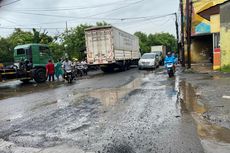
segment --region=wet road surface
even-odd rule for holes
[[[61,84],[48,84],[49,89],[43,91],[39,88],[30,93],[22,91],[20,94],[10,98],[0,100],[0,152],[8,153],[15,152],[35,153],[68,152],[80,152],[115,153],[204,153],[200,140],[197,135],[196,125],[193,119],[178,99],[179,89],[179,77],[170,80],[160,69],[156,72],[148,71],[139,71],[135,68],[128,71],[112,74],[100,75],[88,79],[80,80],[73,85]],[[5,90],[3,86],[1,92]]]

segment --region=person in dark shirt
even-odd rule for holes
[[[47,65],[46,66],[46,73],[49,81],[51,81],[51,78],[53,82],[54,81],[55,67],[53,63],[52,64],[52,60],[49,60]]]

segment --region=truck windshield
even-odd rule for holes
[[[24,55],[25,53],[25,49],[23,48],[19,48],[21,49],[17,49],[17,55]]]
[[[155,58],[155,54],[145,54],[140,58],[143,59],[154,59]]]
[[[155,51],[152,53],[156,53],[158,55],[162,55],[162,52],[160,51]]]

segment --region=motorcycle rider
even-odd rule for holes
[[[175,73],[175,56],[173,56],[171,52],[168,52],[166,56],[164,62],[166,68],[166,64],[169,63],[173,63],[173,69]]]
[[[62,65],[65,72],[72,69],[72,62],[67,58],[66,57]]]
[[[72,70],[72,62],[67,58],[65,58],[64,62],[62,64],[63,70],[64,68],[64,73],[63,78],[66,78],[64,77],[66,73],[66,72]]]

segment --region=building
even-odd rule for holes
[[[230,15],[229,17],[230,9],[230,2],[229,0],[222,3],[213,6],[209,8],[198,13],[201,16],[207,20],[210,21],[211,31],[211,32],[213,36],[213,46],[214,60],[213,69],[215,70],[230,71],[230,42],[229,44],[230,36]]]
[[[197,1],[193,1],[192,6],[193,11],[192,18],[192,32],[191,37],[192,35],[191,50],[191,59],[192,63],[212,63],[213,61],[213,55],[214,57],[213,50],[214,46],[213,45],[213,34],[212,32],[210,20],[208,20],[200,15],[199,13],[205,10],[218,4],[225,2],[227,0],[195,0]],[[186,0],[184,0],[184,7],[186,10]],[[184,11],[185,13],[185,19],[186,17],[186,11]]]

